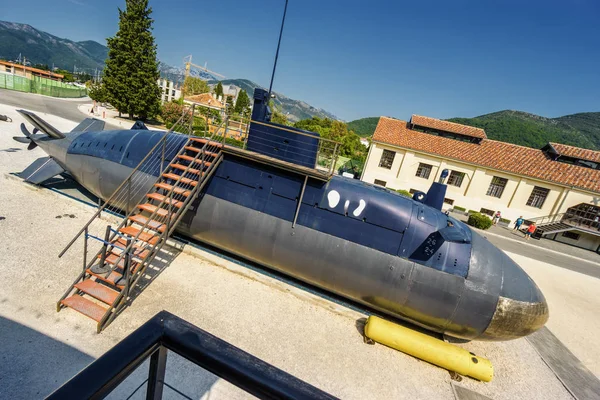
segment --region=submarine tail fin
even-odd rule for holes
[[[55,139],[60,139],[65,138],[65,135],[34,113],[32,112],[20,109],[21,110],[17,110],[20,114],[38,130],[44,133],[48,136]],[[27,137],[31,136],[26,134]]]
[[[41,157],[35,161],[21,173],[18,175],[26,181],[37,185],[65,171],[52,157]]]

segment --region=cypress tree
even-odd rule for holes
[[[234,111],[239,114],[243,114],[247,112],[247,110],[250,105],[250,100],[246,92],[242,89],[238,95],[237,99],[235,104]]]
[[[223,87],[221,82],[219,81],[214,90],[214,92],[217,98],[220,96],[223,96],[224,92],[223,91]]]
[[[151,32],[153,21],[150,17],[152,10],[148,5],[148,0],[126,0],[126,7],[124,12],[119,7],[119,29],[115,36],[107,39],[108,53],[103,81],[111,104],[121,112],[127,112],[131,120],[135,115],[142,119],[156,115],[160,109],[160,89],[156,81],[160,78],[154,38]]]

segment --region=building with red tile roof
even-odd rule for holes
[[[503,218],[513,221],[519,217],[532,218],[563,213],[569,208],[582,204],[600,204],[600,152],[554,143],[550,143],[541,150],[488,139],[484,130],[432,118],[413,115],[409,122],[381,116],[376,128],[361,179],[365,181],[398,190],[427,192],[432,182],[438,181],[443,169],[449,170],[445,203],[447,208],[457,207],[492,215],[497,211],[501,211]],[[597,249],[600,241],[590,241],[584,247]],[[574,239],[565,237],[563,241]]]

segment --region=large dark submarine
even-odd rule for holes
[[[433,331],[468,340],[509,340],[527,335],[542,327],[548,319],[548,308],[544,296],[530,277],[509,257],[463,223],[443,213],[426,200],[410,199],[366,183],[337,176],[322,180],[233,152],[225,152],[222,160],[175,228],[180,233],[235,254],[395,317],[410,321]],[[65,171],[89,191],[106,201],[166,132],[142,130],[102,131],[103,123],[94,120],[63,135],[31,113],[22,113],[42,133],[31,134],[23,128],[26,137],[14,138],[32,148],[38,145],[50,156],[36,162],[24,172],[28,180],[36,184]],[[303,131],[270,123],[267,92],[257,88],[247,142],[247,154],[256,153],[306,166],[315,166],[316,155],[310,146],[313,140]],[[189,138],[185,135],[166,133],[180,143],[178,149],[165,155],[169,163]],[[304,147],[306,153],[278,151],[296,139],[298,148]],[[156,184],[156,179],[150,179],[135,201],[140,201]],[[267,131],[273,144],[259,140]],[[144,171],[158,177],[162,169]],[[304,133],[295,138],[293,131]]]

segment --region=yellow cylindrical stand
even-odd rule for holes
[[[492,381],[493,376],[493,367],[490,361],[484,358],[476,356],[464,349],[402,326],[398,325],[375,316],[369,316],[364,329],[365,336],[377,342],[448,370],[486,382]]]

